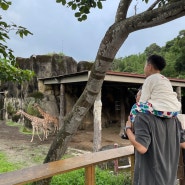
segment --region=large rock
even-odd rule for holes
[[[29,58],[21,58],[19,57],[16,59],[17,63],[21,69],[25,69],[32,70],[35,72],[35,76],[31,81],[24,83],[21,88],[20,84],[9,82],[2,84],[1,89],[2,90],[8,90],[8,97],[23,97],[23,98],[28,96],[28,94],[38,91],[38,83],[37,79],[40,78],[44,78],[73,73],[77,72],[77,62],[71,57],[66,56],[62,56],[55,54],[51,56],[47,55],[36,55],[38,56],[33,55]]]
[[[56,76],[69,74],[78,72],[86,70],[90,70],[92,63],[86,62],[87,61],[82,61],[78,63],[71,57],[67,56],[63,56],[56,54],[55,54],[51,56],[49,55],[33,55],[29,58],[25,58],[17,57],[16,60],[17,63],[21,69],[26,69],[34,71],[35,75],[33,79],[28,82],[26,82],[21,85],[17,83],[10,82],[6,82],[2,84],[1,85],[1,91],[5,91],[6,90],[8,91],[7,98],[16,98],[18,103],[21,99],[21,101],[27,103],[27,97],[32,96],[35,92],[39,92],[43,93],[44,97],[41,101],[41,106],[45,108],[45,111],[47,111],[53,115],[59,116],[60,98],[59,100],[60,92],[60,86],[56,86],[54,87],[51,85],[44,86],[46,85],[39,83],[37,79],[42,78],[52,77]],[[77,99],[78,98],[74,98],[74,91],[72,96],[66,95],[67,98],[69,96],[70,101],[67,102],[73,102],[73,105]],[[11,106],[15,107],[14,105]]]

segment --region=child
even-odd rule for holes
[[[181,103],[177,100],[177,95],[173,90],[172,86],[170,82],[165,76],[161,75],[161,71],[165,68],[166,64],[164,58],[158,55],[151,55],[147,60],[146,65],[145,63],[144,71],[146,78],[142,87],[140,99],[138,103],[134,104],[131,110],[130,115],[130,119],[133,124],[136,114],[139,112],[150,114],[153,114],[160,117],[167,118],[175,117],[181,109]]]

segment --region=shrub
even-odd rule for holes
[[[29,94],[28,97],[33,97],[33,98],[42,100],[44,97],[43,93],[39,92],[40,91],[36,91],[34,92]]]
[[[129,174],[127,173],[120,173],[117,175],[115,175],[109,171],[101,170],[100,168],[96,168],[96,185],[131,185],[131,179]],[[53,177],[51,184],[52,185],[61,185],[59,184],[66,185],[84,185],[85,183],[84,181],[85,177],[85,173],[84,169],[81,169],[59,175]]]

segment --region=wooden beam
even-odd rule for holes
[[[0,174],[0,185],[18,185],[36,181],[50,177],[60,174],[79,169],[89,167],[88,172],[88,174],[93,174],[93,170],[94,170],[92,166],[109,160],[113,160],[117,158],[120,158],[124,156],[128,156],[133,155],[134,151],[134,150],[133,146],[125,146],[127,147],[122,147],[99,152],[85,154],[80,156],[52,162],[39,165],[24,169],[6,173],[2,174]],[[91,181],[92,179],[94,177],[91,177]]]
[[[95,185],[96,184],[95,177],[95,165],[91,165],[85,168],[85,185]]]

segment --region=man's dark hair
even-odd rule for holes
[[[157,55],[152,55],[148,57],[147,62],[153,65],[156,70],[160,70],[161,71],[165,68],[166,64],[166,63],[165,59],[161,56]]]

